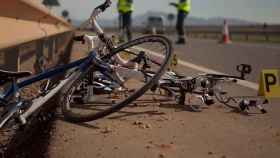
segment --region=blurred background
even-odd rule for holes
[[[280,4],[280,0],[211,0],[192,0],[192,10],[189,17],[186,21],[186,25],[219,25],[223,23],[224,18],[228,19],[229,24],[241,25],[265,23],[272,24],[278,24],[280,21],[280,10],[279,8]],[[169,6],[169,2],[178,2],[175,0],[134,0],[134,11],[133,15],[134,19],[133,25],[137,26],[144,24],[147,17],[155,14],[160,15],[167,17],[168,14],[172,14],[176,15],[176,9]],[[87,18],[88,18],[91,12],[95,7],[103,2],[103,0],[84,0],[80,1],[74,0],[52,0],[59,2],[60,6],[52,8],[55,13],[60,15],[63,10],[68,10],[74,25],[78,25]],[[117,25],[117,20],[118,14],[116,6],[117,0],[113,0],[113,6],[105,13],[101,16],[100,21],[105,25],[110,26]],[[168,21],[167,18],[164,20]],[[175,24],[175,18],[174,21]]]

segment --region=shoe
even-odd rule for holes
[[[180,38],[177,42],[176,40],[176,44],[186,44],[186,42],[184,38]]]

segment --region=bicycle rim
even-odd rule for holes
[[[120,67],[116,70],[121,77],[125,80],[123,85],[118,87],[112,83],[106,85],[111,88],[111,90],[98,89],[89,82],[91,74],[81,76],[79,80],[75,81],[69,88],[65,90],[61,100],[62,107],[62,111],[66,119],[67,120],[73,122],[86,122],[98,119],[120,110],[122,108],[131,104],[134,100],[135,103],[147,100],[150,96],[143,96],[143,94],[151,88],[159,79],[165,71],[168,65],[170,57],[171,57],[172,49],[170,41],[166,37],[155,35],[150,36],[145,36],[123,44],[114,49],[111,53],[111,59],[115,58],[117,54],[127,61],[129,61],[137,56],[127,53],[127,50],[132,51],[136,54],[144,51],[147,56],[153,60],[157,60],[157,64],[151,63],[151,70],[155,72],[153,76],[147,80],[141,71],[135,71],[135,67],[129,68]],[[85,85],[92,88],[87,88],[86,90],[82,90]],[[142,67],[143,63],[137,65],[138,69]],[[92,91],[90,96],[86,91]],[[109,83],[110,80],[106,79]]]
[[[238,110],[239,108],[238,102],[232,97],[238,95],[232,92],[234,87],[232,84],[228,84],[224,83],[218,85],[218,89],[217,87],[214,91],[214,93],[216,100],[227,107],[232,108],[230,109]]]

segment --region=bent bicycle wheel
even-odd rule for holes
[[[170,42],[166,37],[155,35],[147,36],[136,39],[127,43],[122,44],[113,50],[102,59],[110,62],[118,56],[119,57],[126,61],[133,62],[131,61],[138,63],[131,66],[126,66],[118,65],[115,70],[117,75],[122,80],[122,84],[117,84],[115,80],[107,76],[105,76],[97,70],[91,70],[85,75],[81,75],[78,80],[74,81],[63,90],[61,94],[60,101],[65,119],[71,122],[87,122],[98,119],[118,111],[124,107],[130,105],[133,101],[133,104],[144,104],[147,102],[151,101],[151,96],[149,92],[146,92],[160,79],[168,65],[172,51],[172,47]],[[145,57],[157,62],[150,62],[148,67],[147,63],[135,60],[143,53],[147,56]],[[147,79],[143,69],[155,72],[156,74]]]
[[[214,96],[216,97],[217,101],[226,106],[234,110],[238,111],[240,110],[239,106],[239,102],[234,98],[234,96],[238,96],[238,91],[234,91],[234,88],[238,87],[235,84],[237,83],[224,83],[222,82],[215,86],[214,91]]]

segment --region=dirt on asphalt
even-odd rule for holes
[[[279,121],[280,113],[280,100],[272,100],[272,103],[267,106],[268,113],[264,115],[260,114],[253,114],[249,116],[234,112],[221,104],[217,103],[209,107],[205,106],[202,112],[196,113],[188,111],[185,106],[176,105],[174,102],[156,102],[148,104],[128,107],[123,109],[119,112],[99,120],[87,123],[75,124],[64,121],[62,115],[58,113],[55,121],[51,123],[46,128],[42,128],[41,132],[37,134],[33,141],[27,142],[25,150],[23,154],[19,154],[19,158],[92,158],[184,158],[188,157],[193,158],[261,158],[265,157],[272,158],[278,158],[280,154],[280,125]],[[256,95],[256,92],[247,88],[239,86],[231,90],[242,95]],[[73,59],[82,58],[86,49],[80,45],[76,45],[73,51]],[[177,70],[191,76],[199,72],[178,65]]]
[[[279,116],[280,108],[275,108],[277,105],[270,109],[268,115],[261,115],[245,116],[238,113],[234,113],[220,105],[216,105],[206,109],[200,113],[193,113],[185,110],[178,106],[168,104],[157,107],[152,107],[157,105],[151,105],[144,107],[133,107],[127,108],[109,117],[94,122],[79,124],[71,124],[58,119],[55,123],[55,126],[49,147],[48,157],[53,158],[74,158],[79,157],[83,158],[98,157],[110,158],[114,157],[118,158],[123,157],[147,158],[168,157],[193,157],[201,157],[235,158],[233,157],[245,158],[252,157],[257,158],[266,157],[275,158],[279,157],[280,151],[280,128],[278,120]]]
[[[63,121],[62,115],[58,117],[54,124],[51,133],[48,151],[44,156],[50,158],[119,158],[184,158],[188,157],[193,158],[261,158],[265,157],[272,158],[278,158],[280,154],[280,125],[279,121],[280,113],[280,100],[274,100],[267,108],[269,114],[255,114],[248,116],[234,112],[222,105],[217,103],[209,108],[205,106],[202,112],[196,113],[187,111],[185,107],[177,105],[173,102],[167,103],[163,103],[157,102],[142,106],[133,106],[125,108],[119,112],[107,117],[93,122],[78,124],[74,124]],[[255,91],[242,87],[238,87],[232,90],[242,94],[256,95]],[[198,72],[181,67],[177,68],[187,74],[193,74]],[[75,58],[81,56],[81,49],[78,45],[74,51]]]

